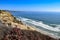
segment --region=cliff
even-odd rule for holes
[[[27,30],[27,26],[26,28],[25,25],[23,25],[23,23],[15,18],[15,17],[8,12],[4,10],[0,10],[0,21],[8,27],[10,26],[17,27],[15,26],[19,27],[18,26],[23,29],[25,29],[25,27]]]
[[[16,18],[8,12],[3,10],[0,10],[0,20],[5,23],[9,23],[7,22],[11,23],[9,22],[21,23],[22,25],[21,21],[16,20]]]
[[[30,30],[24,25],[23,24],[23,23],[15,18],[15,17],[8,12],[4,10],[0,10],[0,39],[4,34],[5,33],[11,29],[11,28],[16,27],[17,27],[24,30]]]
[[[18,37],[18,40],[56,40],[56,39],[54,39],[48,36],[48,35],[44,35],[39,32],[37,32],[34,28],[31,27],[28,27],[22,23],[22,22],[16,19],[14,16],[9,13],[10,13],[4,10],[0,10],[0,40],[13,40],[14,39],[14,37],[16,38],[15,40],[17,40]],[[12,37],[12,39],[9,39],[10,36]],[[22,38],[19,38],[20,37],[22,36]],[[17,27],[16,29],[15,27]],[[8,36],[9,34],[10,36]],[[12,35],[12,34],[14,34]],[[21,31],[20,31],[21,30]],[[12,33],[11,32],[12,32]],[[22,34],[21,34],[22,33]],[[19,35],[20,35],[20,36]],[[19,37],[18,36],[19,36]],[[5,39],[6,38],[6,39]],[[36,38],[36,39],[35,38]]]

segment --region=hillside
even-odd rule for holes
[[[57,39],[54,39],[48,36],[49,35],[44,35],[39,32],[38,32],[33,28],[31,26],[29,27],[23,24],[22,22],[18,20],[12,15],[8,12],[4,10],[0,10],[0,40],[55,40]],[[19,37],[21,37],[22,35],[22,38]],[[21,35],[21,33],[22,33],[22,34]],[[19,35],[20,35],[21,36],[19,36]],[[9,38],[10,36],[10,39]],[[12,37],[12,38],[11,39],[11,37]],[[7,39],[5,39],[5,38],[6,38]],[[19,39],[17,39],[17,38],[18,38]]]
[[[21,23],[22,25],[21,21],[19,22],[18,19],[17,21],[15,17],[8,12],[3,10],[2,12],[0,9],[0,20],[1,20],[5,23],[9,23],[7,22],[11,23],[10,22]]]
[[[20,26],[21,28],[21,25],[23,29],[28,28],[26,27],[24,28],[25,24],[24,26],[23,23],[15,18],[15,17],[8,12],[3,10],[0,10],[0,21],[7,26]]]

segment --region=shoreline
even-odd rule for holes
[[[25,23],[21,20],[23,24],[27,26],[28,27],[30,27],[34,29],[44,35],[46,35],[55,39],[60,39],[60,37],[51,33],[50,33],[46,31],[44,31],[40,29],[36,28],[36,26],[29,25]]]
[[[20,28],[21,30],[27,30],[27,31],[36,31],[36,32],[39,32],[41,39],[44,39],[45,38],[45,39],[50,39],[53,40],[53,39],[59,39],[59,38],[53,36],[53,35],[50,35],[51,34],[38,28],[37,28],[37,26],[34,26],[34,24],[31,24],[29,25],[29,22],[27,24],[26,21],[23,21],[23,19],[21,19],[19,20],[19,19],[17,19],[18,18],[12,15],[9,12],[1,11],[1,13],[2,14],[1,16],[0,19],[2,23],[1,24],[4,24],[1,26],[2,29],[1,30],[2,30],[3,34],[2,35],[5,36],[3,35],[4,34],[4,32],[7,32],[8,30],[11,30],[11,28],[14,28],[14,27]],[[30,21],[31,23],[32,21]],[[36,35],[38,35],[37,33]],[[5,27],[3,28],[3,27]],[[6,29],[6,28],[8,28]],[[5,30],[7,30],[5,31]],[[28,21],[29,21],[29,20]],[[8,30],[7,29],[8,29]],[[1,33],[1,32],[0,32]],[[27,32],[26,32],[27,33]],[[54,38],[53,37],[54,37]]]
[[[25,24],[25,25],[34,29],[42,34],[46,35],[55,39],[60,39],[60,37],[54,35],[45,31],[39,29],[34,26],[29,25]]]

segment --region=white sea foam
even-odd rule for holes
[[[60,24],[59,26],[57,24],[56,26],[58,27],[53,27],[43,23],[42,21],[37,22],[33,20],[25,18],[22,18],[20,17],[21,20],[25,22],[31,23],[32,24],[43,28],[49,30],[59,32],[60,30],[60,26],[59,28]]]

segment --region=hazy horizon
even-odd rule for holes
[[[60,12],[60,0],[0,0],[0,9],[3,10],[8,10],[21,11],[39,11],[46,12],[44,11],[49,12]]]

